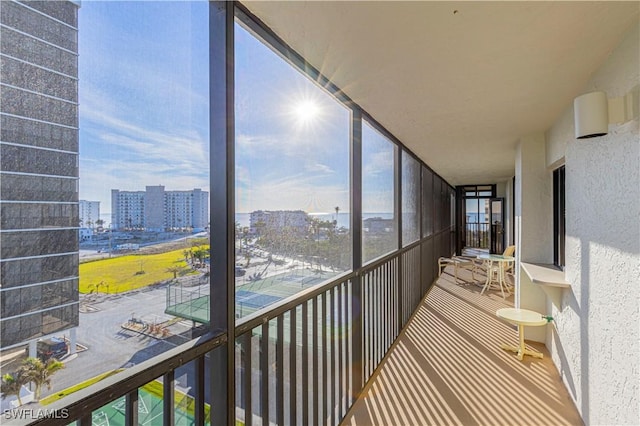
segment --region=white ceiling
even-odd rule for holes
[[[547,130],[584,87],[590,76],[616,46],[625,32],[639,18],[640,2],[258,2],[251,1],[242,3],[287,43],[346,93],[452,185],[501,182],[514,175],[515,146],[520,137]]]

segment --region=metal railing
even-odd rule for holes
[[[236,422],[249,426],[255,424],[339,424],[384,358],[431,284],[438,257],[450,252],[450,227],[429,237],[373,261],[355,271],[345,273],[324,284],[310,288],[239,320],[235,328],[235,370],[236,394],[226,396],[235,399]],[[138,423],[140,389],[158,380],[163,425],[180,424],[175,417],[181,414],[176,399],[176,371],[186,366],[195,380],[189,391],[192,409],[188,424],[201,425],[210,424],[208,411],[213,409],[205,388],[205,381],[215,380],[215,372],[208,371],[205,361],[213,350],[224,344],[228,338],[226,334],[215,336],[209,334],[184,344],[47,406],[49,417],[33,421],[38,425],[66,425],[76,421],[79,426],[92,425],[95,412],[122,398],[122,424],[131,425]]]
[[[337,423],[346,413],[349,386],[348,373],[349,364],[348,349],[351,333],[349,327],[353,314],[350,306],[354,273],[348,273],[335,280],[304,292],[282,302],[263,313],[257,312],[236,327],[236,358],[239,362],[236,379],[237,387],[236,402],[238,419],[246,425],[251,425],[259,418],[262,424],[306,424]]]
[[[490,235],[489,236],[490,229],[490,223],[480,223],[466,222],[465,227],[466,247],[483,248],[489,249]]]
[[[450,233],[448,229],[429,238],[377,259],[356,271],[344,274],[329,282],[298,294],[269,307],[269,312],[258,312],[242,319],[236,330],[237,390],[236,395],[237,419],[246,425],[261,424],[339,424],[361,391],[361,386],[370,379],[429,287],[422,286],[424,258],[434,265],[438,257],[449,251]],[[424,275],[434,277],[430,271]]]
[[[364,371],[363,384],[368,381],[388,350],[392,343],[398,335],[401,328],[401,318],[399,313],[403,310],[398,305],[400,290],[398,286],[398,266],[400,256],[395,256],[379,264],[374,265],[364,272],[362,281],[363,289],[362,295],[363,299],[362,307],[363,321],[363,347]]]
[[[175,425],[176,402],[175,373],[177,369],[188,365],[192,368],[195,381],[192,391],[194,424],[199,425],[208,424],[205,407],[209,405],[205,400],[205,359],[211,351],[227,342],[227,336],[208,334],[181,345],[88,387],[78,391],[46,407],[46,413],[34,421],[26,417],[22,419],[17,418],[5,424],[27,424],[48,426],[76,424],[82,426],[90,426],[94,424],[93,417],[96,412],[100,413],[104,407],[119,399],[125,397],[121,409],[123,424],[136,426],[138,422],[140,389],[160,379],[162,400],[161,418],[156,419],[160,425]]]

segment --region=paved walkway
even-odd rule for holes
[[[514,354],[500,349],[500,343],[517,343],[516,329],[496,318],[495,311],[501,307],[513,307],[513,296],[503,301],[499,292],[493,291],[480,295],[481,288],[471,283],[471,275],[459,275],[467,281],[455,283],[451,266],[445,272],[422,303],[384,362],[344,420],[343,425],[439,425],[581,425],[582,421],[547,352],[543,345],[529,342],[527,346],[543,352],[545,356],[543,360],[526,357],[524,361],[518,361]]]

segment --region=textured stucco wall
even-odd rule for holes
[[[546,162],[549,170],[564,161],[566,168],[566,258],[565,277],[571,284],[571,289],[564,291],[561,307],[548,302],[548,308],[555,319],[555,326],[548,335],[547,345],[567,387],[587,425],[640,424],[640,326],[639,307],[640,271],[640,138],[638,118],[621,125],[609,125],[609,134],[603,137],[577,141],[574,134],[572,104],[557,120],[547,134]],[[582,93],[601,89],[611,98],[622,96],[640,82],[640,27],[636,24],[600,68],[594,74]]]
[[[521,138],[516,149],[516,196],[515,215],[521,217],[521,259],[525,262],[549,263],[553,261],[552,185],[552,179],[545,167],[545,137],[542,133]]]
[[[551,263],[553,259],[553,235],[551,177],[545,166],[545,135],[541,133],[521,138],[516,149],[516,201],[515,205],[516,223],[520,220],[520,230],[516,229],[517,248],[521,261],[537,263]],[[545,293],[538,286],[533,284],[522,271],[518,271],[520,277],[516,281],[516,306],[522,308],[547,313]],[[528,327],[525,331],[525,339],[542,342],[546,340],[546,327]]]

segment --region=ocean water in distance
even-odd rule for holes
[[[337,226],[339,227],[350,228],[350,213],[338,213]],[[236,222],[238,222],[241,227],[250,226],[250,213],[236,213]],[[326,213],[310,214],[311,217],[314,217],[322,221],[331,221],[336,220],[336,212],[332,213]],[[363,213],[363,219],[378,217],[385,219],[389,219],[393,218],[393,213],[385,213]]]
[[[467,213],[467,219],[469,223],[481,223],[486,222],[487,216],[483,213]],[[236,213],[235,218],[242,228],[250,225],[250,213]],[[341,213],[338,214],[338,227],[350,228],[350,213]],[[387,213],[367,213],[363,214],[363,219],[378,217],[385,219],[392,219],[394,214],[386,212]],[[324,221],[331,221],[335,220],[336,214],[335,213],[327,213],[313,214],[309,215]],[[99,218],[103,219],[106,228],[111,222],[111,213],[101,213]]]

